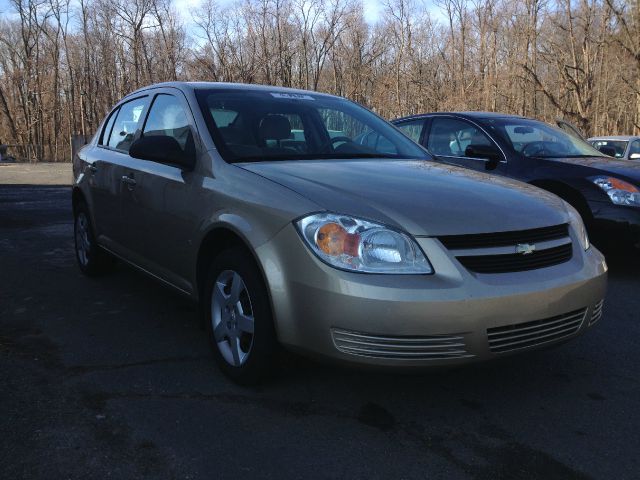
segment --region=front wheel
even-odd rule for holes
[[[201,301],[205,302],[203,310],[205,323],[215,360],[223,372],[234,381],[241,384],[255,384],[264,379],[272,370],[277,350],[277,343],[267,291],[262,276],[249,252],[241,248],[233,248],[220,253],[211,266]]]

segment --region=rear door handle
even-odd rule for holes
[[[126,184],[131,188],[133,188],[136,184],[136,183],[135,179],[126,175],[125,175],[121,177],[121,181]]]

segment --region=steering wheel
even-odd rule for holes
[[[334,143],[341,142],[346,142],[353,143],[352,139],[346,136],[337,136],[331,138],[331,144],[333,145]]]
[[[522,149],[521,153],[526,156],[531,157],[537,156],[549,151],[548,147],[547,142],[543,141],[536,141],[525,144]]]

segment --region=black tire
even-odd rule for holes
[[[221,252],[215,259],[209,269],[201,300],[203,319],[208,335],[214,358],[222,372],[236,383],[243,385],[252,385],[262,382],[273,372],[278,346],[268,294],[262,276],[251,255],[246,249],[236,247]],[[240,317],[251,317],[253,321],[253,333],[240,332]],[[238,296],[238,301],[234,303],[232,287],[235,277],[236,273],[241,279],[242,290]],[[214,300],[214,288],[220,288],[224,296]],[[236,341],[238,358],[232,354],[233,337]],[[218,308],[221,301],[225,309],[232,312],[222,313],[223,308]],[[218,327],[218,341],[216,337],[214,324]]]
[[[113,257],[100,247],[97,243],[95,237],[92,223],[88,208],[85,203],[80,202],[74,209],[74,238],[75,254],[78,265],[82,273],[88,276],[97,276],[106,273],[112,269],[115,263]]]

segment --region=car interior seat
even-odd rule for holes
[[[273,152],[274,148],[274,141],[276,149],[288,152],[292,149],[282,148],[280,141],[291,138],[291,125],[289,120],[284,115],[270,114],[262,118],[259,125],[259,138],[261,146],[268,148],[269,152]]]

